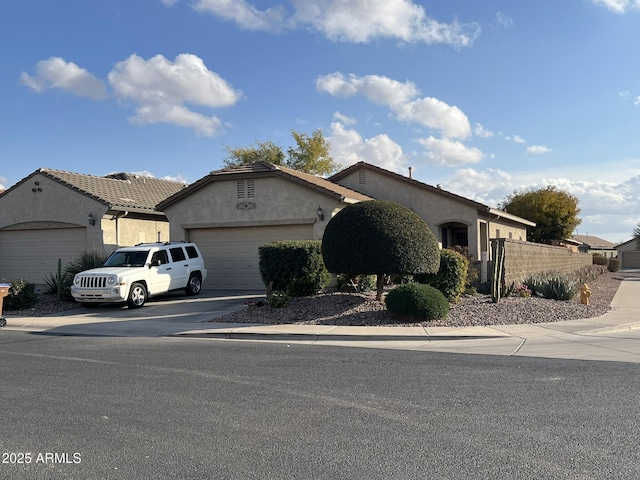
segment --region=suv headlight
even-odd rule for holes
[[[74,284],[76,285],[80,285],[81,279],[79,275],[76,275],[74,278]]]
[[[115,285],[116,283],[116,277],[114,276],[109,276],[107,279],[107,284],[111,286]]]

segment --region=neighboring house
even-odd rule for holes
[[[37,170],[0,194],[0,278],[12,279],[21,278],[36,284],[43,284],[46,276],[57,271],[58,258],[62,260],[63,265],[85,250],[95,249],[107,253],[119,246],[131,245],[146,241],[169,240],[169,224],[164,214],[154,208],[159,202],[185,188],[184,183],[124,173],[119,173],[101,177],[42,168]]]
[[[434,187],[406,176],[400,175],[364,162],[360,162],[328,178],[333,182],[361,192],[376,198],[390,200],[408,207],[422,217],[432,230],[443,248],[458,246],[467,247],[474,260],[482,260],[482,252],[489,252],[490,246],[489,240],[495,238],[505,238],[522,241],[527,241],[526,229],[535,225],[535,223],[444,190],[438,186]]]
[[[578,251],[582,253],[599,254],[607,258],[612,258],[617,257],[616,245],[613,243],[595,236],[585,235],[575,235],[569,240],[578,243]]]
[[[640,268],[640,249],[638,248],[639,244],[637,239],[634,238],[625,242],[615,246],[618,256],[621,262],[621,268]]]
[[[197,243],[205,259],[205,265],[209,272],[204,288],[212,289],[264,289],[259,270],[258,248],[265,243],[277,240],[321,240],[326,225],[333,215],[349,204],[373,198],[319,177],[264,162],[257,163],[214,171],[159,204],[157,208],[165,213],[170,222],[172,239],[186,239]]]

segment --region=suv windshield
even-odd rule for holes
[[[149,250],[144,251],[116,251],[111,254],[104,264],[104,266],[119,267],[143,267],[148,256]]]

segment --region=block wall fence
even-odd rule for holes
[[[492,258],[495,258],[496,249],[498,245],[503,245],[505,249],[504,272],[504,284],[509,285],[514,282],[517,284],[527,277],[533,274],[546,272],[563,273],[571,273],[585,266],[592,265],[593,260],[591,254],[573,252],[567,248],[502,238],[491,240]]]

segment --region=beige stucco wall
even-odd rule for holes
[[[616,249],[618,252],[635,251],[639,251],[637,248],[637,242],[635,241],[629,241],[617,246]]]
[[[113,215],[109,214],[102,218],[101,224],[104,235],[104,240],[105,248],[108,252],[114,250],[120,246],[131,246],[139,243],[150,242],[157,242],[159,237],[160,241],[168,241],[170,238],[170,230],[168,221],[142,219]]]
[[[60,228],[60,224],[87,227],[87,248],[103,248],[103,242],[99,219],[103,216],[107,209],[105,205],[89,197],[76,192],[41,174],[36,174],[32,178],[21,184],[0,198],[0,229],[20,225],[24,228],[32,225],[41,228]],[[96,225],[90,225],[88,219],[89,212],[96,220]]]
[[[343,208],[346,204],[331,196],[281,177],[255,177],[255,198],[237,198],[237,179],[214,181],[166,208],[164,212],[170,223],[170,240],[188,240],[186,230],[192,228],[202,228],[244,226],[252,226],[312,223],[314,239],[321,239],[326,225],[331,216]],[[325,215],[324,222],[318,218],[316,213],[320,205]]]

